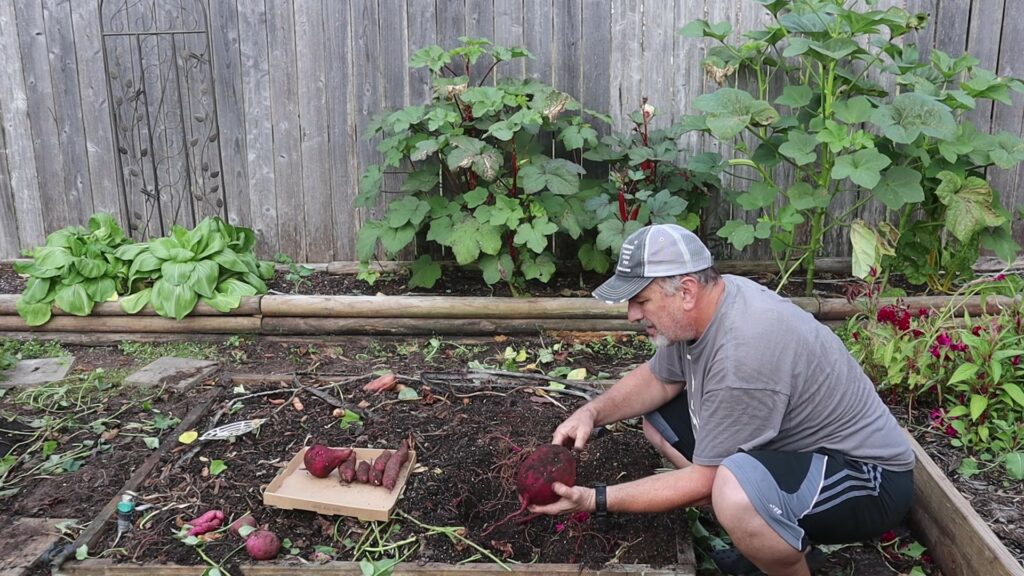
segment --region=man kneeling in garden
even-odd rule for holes
[[[643,228],[625,239],[614,275],[594,292],[596,298],[613,303],[628,301],[628,320],[641,323],[658,349],[652,359],[630,372],[606,392],[580,408],[555,429],[552,442],[583,450],[595,427],[642,415],[645,436],[678,470],[611,486],[553,486],[561,500],[550,505],[530,507],[532,512],[555,514],[581,510],[602,513],[661,512],[684,506],[709,504],[736,548],[715,552],[713,559],[726,574],[806,575],[824,557],[812,544],[850,543],[875,538],[901,522],[911,506],[914,458],[908,439],[875,391],[874,386],[837,336],[802,309],[746,278],[718,274],[709,251],[695,235],[680,226],[662,224]]]

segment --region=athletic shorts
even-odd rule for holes
[[[804,453],[766,450],[754,450],[730,455],[722,463],[737,479],[761,517],[789,544],[800,551],[810,544],[843,544],[873,539],[902,522],[910,507],[913,491],[913,472],[888,470],[878,465],[857,461],[831,449]],[[695,442],[685,391],[657,410],[645,416],[649,423],[686,458],[692,460]]]

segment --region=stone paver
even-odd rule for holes
[[[179,393],[187,391],[200,381],[219,369],[220,364],[215,361],[200,360],[167,356],[159,358],[126,378],[126,383],[154,387],[166,386]]]
[[[0,381],[0,388],[23,387],[29,387],[56,381],[65,378],[74,361],[74,356],[65,356],[61,357],[26,360],[19,361],[14,368],[3,374],[5,378]]]
[[[0,539],[0,576],[18,576],[29,573],[29,568],[59,537],[58,524],[68,520],[56,518],[18,518],[4,529],[4,537]]]

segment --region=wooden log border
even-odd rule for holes
[[[531,335],[554,332],[635,332],[636,326],[626,321],[626,304],[607,305],[590,298],[508,298],[498,297],[269,295],[244,299],[240,308],[224,315],[202,304],[181,322],[156,316],[150,307],[137,315],[126,315],[115,302],[98,304],[94,315],[86,317],[73,316],[58,310],[48,323],[39,327],[28,327],[17,314],[15,305],[18,295],[0,294],[0,334],[91,333],[179,334],[198,335],[221,334],[258,334],[272,336],[386,335],[413,336]],[[879,305],[900,303],[911,308],[941,309],[953,303],[957,316],[990,313],[1021,305],[1021,297],[993,297],[926,296],[879,300]],[[789,300],[828,325],[838,323],[864,312],[860,307],[842,299],[796,297]]]
[[[971,576],[983,574],[989,576],[1024,576],[1024,568],[1007,549],[914,438],[908,434],[917,459],[914,487],[914,503],[910,516],[910,522],[925,542],[931,555],[941,569],[944,576]]]

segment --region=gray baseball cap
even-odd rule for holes
[[[693,232],[674,224],[658,224],[644,227],[627,237],[622,245],[614,275],[592,292],[594,297],[609,303],[619,303],[629,300],[641,291],[655,278],[689,274],[712,267],[714,263],[710,251]]]

